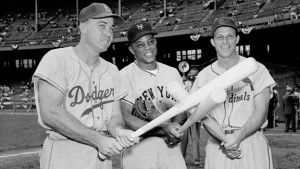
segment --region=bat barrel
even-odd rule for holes
[[[225,101],[227,95],[224,89],[222,89],[218,88],[220,89],[215,89],[199,104],[195,111],[187,120],[184,124],[179,130],[178,132],[181,133],[187,129],[194,123],[199,120],[200,120],[207,115],[210,111],[216,107],[221,103]]]

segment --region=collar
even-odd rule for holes
[[[154,74],[149,70],[144,69],[138,65],[137,61],[136,60],[134,61],[137,67],[143,71],[155,76],[158,74],[159,70],[159,64],[160,63],[156,62],[157,66],[157,74]]]

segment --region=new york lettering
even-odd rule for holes
[[[139,98],[141,100],[154,100],[155,98],[154,92],[153,92],[152,88],[147,88],[149,89],[144,90]],[[158,92],[159,90],[158,95],[160,95],[161,98],[166,98],[171,99],[175,101],[177,101],[172,97],[171,96],[168,92],[167,92],[165,87],[163,86],[157,86]]]

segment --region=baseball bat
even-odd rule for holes
[[[191,126],[192,124],[201,119],[205,116],[213,109],[219,105],[221,103],[225,101],[227,95],[224,89],[216,89],[211,92],[208,97],[205,98],[197,107],[193,114],[191,114],[191,115],[184,124],[178,131],[178,133],[181,133]]]
[[[167,120],[195,106],[200,103],[203,99],[207,97],[212,90],[218,88],[225,89],[242,80],[255,72],[258,68],[258,64],[254,58],[250,57],[240,62],[232,67],[222,74],[205,85],[195,92],[190,95],[183,101],[177,104],[164,113],[145,125],[134,132],[132,133],[132,137],[134,138],[138,137]]]
[[[202,102],[198,105],[197,110],[196,108],[192,108],[188,110],[191,115],[187,121],[185,123],[178,131],[178,134],[182,132],[192,125],[193,123],[202,118],[209,113],[209,110],[214,108],[214,105],[218,105],[219,103],[217,102],[221,102],[225,101],[226,97],[226,93],[224,89],[218,89],[210,93],[209,98],[207,98]],[[167,90],[170,95],[179,102],[187,98],[188,97],[188,93],[178,82],[174,81],[169,84]],[[203,121],[203,122],[207,128],[213,132],[215,136],[221,140],[222,142],[226,143],[226,138],[225,134],[219,124],[211,119],[212,120]],[[213,102],[213,99],[217,99],[217,100]]]

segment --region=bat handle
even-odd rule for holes
[[[138,137],[144,133],[144,131],[140,131],[138,132],[134,132],[130,135],[134,138],[137,138]],[[103,160],[107,159],[107,156],[104,155],[100,152],[98,152],[98,155],[101,160]]]
[[[100,152],[98,152],[98,155],[101,160],[103,160],[107,159],[107,156],[104,155]]]

